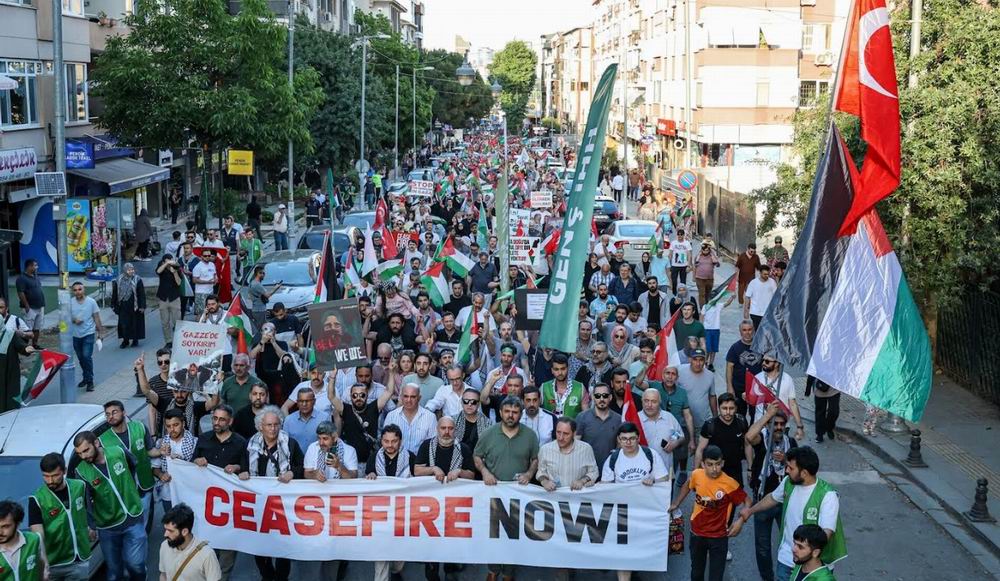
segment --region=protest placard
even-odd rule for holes
[[[532,191],[530,197],[530,205],[532,209],[547,209],[552,207],[553,203],[553,195],[551,191],[545,190],[540,191]]]
[[[317,367],[323,371],[344,368],[356,367],[367,361],[358,300],[357,297],[338,301],[329,301],[308,306],[308,313]]]
[[[175,327],[171,355],[168,384],[169,388],[193,391],[201,391],[215,383],[214,375],[221,369],[222,358],[226,351],[229,340],[226,325],[217,325],[187,321],[178,321]]]
[[[512,236],[510,240],[510,265],[523,266],[530,266],[532,263],[532,254],[539,241],[539,237],[519,236]]]
[[[409,182],[409,195],[414,196],[418,196],[429,197],[433,195],[434,191],[434,182],[427,180],[414,180]]]

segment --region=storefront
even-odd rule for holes
[[[54,274],[58,272],[56,249],[57,239],[50,198],[38,196],[35,187],[34,174],[39,168],[37,152],[32,146],[12,149],[0,150],[0,202],[0,229],[17,230],[23,232],[20,243],[11,245],[8,249],[7,263],[12,270],[18,271],[28,257],[38,260],[40,274]]]

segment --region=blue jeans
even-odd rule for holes
[[[73,347],[81,368],[84,382],[89,383],[93,383],[93,352],[96,338],[96,334],[91,334],[81,338],[73,337]]]
[[[127,579],[133,581],[144,581],[146,577],[146,564],[148,541],[144,525],[144,518],[124,528],[99,530],[98,533],[101,547],[107,566],[107,581],[115,581]]]
[[[774,568],[772,558],[772,546],[771,541],[773,528],[778,527],[780,533],[780,522],[782,506],[778,505],[767,510],[754,514],[754,539],[757,567],[762,581],[775,581]],[[784,576],[787,580],[788,573]]]
[[[786,565],[779,562],[776,566],[775,581],[790,581],[791,576],[792,568]]]
[[[288,236],[286,232],[279,232],[275,231],[274,236],[275,250],[288,250]]]

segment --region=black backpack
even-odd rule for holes
[[[638,447],[642,450],[650,464],[649,471],[651,475],[653,471],[653,452],[646,446],[641,445]],[[621,452],[620,448],[613,451],[610,457],[609,466],[612,472],[614,472],[616,463]]]

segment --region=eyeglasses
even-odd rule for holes
[[[159,360],[157,361],[158,365],[168,365],[170,364],[170,360],[168,359],[164,359],[166,360]]]
[[[593,394],[593,399],[609,399],[611,398],[611,394],[609,393],[597,393]]]
[[[354,393],[356,394],[351,394],[351,398],[354,399],[363,399],[367,397],[366,394],[362,393]]]
[[[626,436],[622,435],[617,438],[623,442],[631,442],[636,441],[638,440],[638,436]]]
[[[478,400],[474,399],[463,399],[461,400],[464,406],[465,405],[473,405],[478,403]]]

